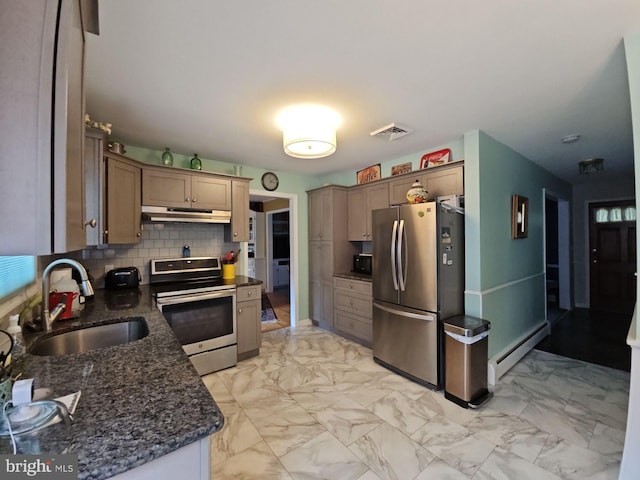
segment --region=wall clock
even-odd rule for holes
[[[273,191],[277,189],[279,185],[279,180],[276,174],[272,172],[267,172],[263,174],[261,181],[262,185],[265,189],[269,191]]]

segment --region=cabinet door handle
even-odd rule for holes
[[[94,218],[91,219],[85,222],[84,226],[90,226],[91,228],[95,228],[97,225],[97,220]]]
[[[248,291],[248,296],[251,296],[252,295],[252,291]]]
[[[234,232],[233,236],[236,237],[238,236],[238,233],[236,232]]]
[[[194,197],[192,201],[194,203],[198,202],[197,201],[197,198]]]
[[[142,233],[141,235],[141,232],[137,232],[136,235],[137,237],[141,237]]]
[[[239,308],[238,311],[238,313],[242,313],[242,308]]]

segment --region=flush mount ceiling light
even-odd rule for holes
[[[598,173],[604,170],[604,160],[601,158],[593,158],[578,162],[580,174]]]
[[[309,104],[302,104],[287,108],[278,114],[277,122],[283,133],[283,145],[285,153],[296,158],[314,159],[328,156],[336,152],[336,129],[341,122],[340,116],[333,110],[324,106]]]
[[[572,135],[568,135],[561,138],[561,142],[565,144],[575,143],[576,142],[580,139],[581,135],[579,134],[570,134]]]

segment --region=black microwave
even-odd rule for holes
[[[356,273],[371,275],[372,273],[372,254],[358,254],[353,256],[353,272]]]

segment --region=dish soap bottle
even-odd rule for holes
[[[24,350],[24,344],[22,334],[22,330],[19,324],[19,314],[9,316],[9,326],[7,331],[11,336],[13,340],[13,346],[11,350],[11,355],[7,359],[6,364],[10,364],[12,360],[16,360],[18,358],[23,354]]]
[[[190,168],[196,170],[202,170],[202,164],[201,159],[198,158],[198,154],[196,153],[190,162]]]

